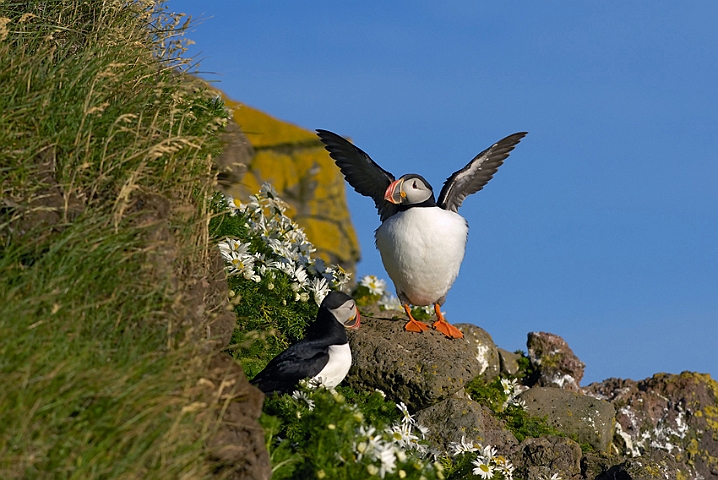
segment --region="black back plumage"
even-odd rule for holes
[[[352,298],[341,292],[330,292],[321,304],[315,321],[308,327],[304,338],[291,346],[271,360],[265,368],[250,381],[266,394],[279,393],[289,393],[296,389],[300,380],[316,376],[327,364],[329,360],[329,347],[333,345],[342,345],[348,342],[348,338],[345,327],[336,319],[331,310],[340,306]]]

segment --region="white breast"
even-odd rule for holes
[[[457,214],[437,207],[419,207],[409,209],[394,215],[385,221],[377,230],[375,235],[377,247],[381,255],[385,269],[394,283],[397,293],[406,296],[413,305],[430,305],[444,297],[457,277],[464,255],[468,232],[468,226],[464,218]]]
[[[329,347],[329,360],[327,364],[312,380],[313,383],[318,383],[330,388],[338,385],[346,376],[351,366],[352,358],[349,343],[342,345],[334,345]]]

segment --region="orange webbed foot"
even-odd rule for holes
[[[405,325],[404,329],[411,332],[422,333],[430,329],[428,325],[422,322],[412,319]]]
[[[411,316],[411,311],[408,305],[404,303],[403,307],[410,320],[405,326],[404,329],[407,331],[418,333],[422,333],[427,330],[429,330],[429,326],[422,322],[418,321]]]
[[[463,338],[464,336],[462,332],[457,328],[450,324],[446,321],[441,313],[439,304],[434,304],[434,307],[437,318],[437,321],[433,323],[432,327],[445,335],[450,338]]]

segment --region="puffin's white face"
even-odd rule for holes
[[[335,317],[335,318],[347,328],[354,329],[358,329],[360,325],[360,315],[353,299],[348,300],[338,307],[330,310]]]
[[[395,204],[414,205],[423,203],[430,198],[433,194],[432,188],[421,178],[414,176],[404,176],[399,179],[391,183],[387,189],[385,195],[384,199]]]

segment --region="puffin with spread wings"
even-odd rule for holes
[[[431,185],[419,174],[405,174],[398,179],[375,163],[366,153],[342,137],[329,131],[318,129],[317,134],[350,185],[359,193],[373,199],[382,223],[375,233],[376,244],[387,272],[395,286],[397,295],[410,320],[405,326],[405,330],[421,333],[430,327],[412,317],[409,305],[422,306],[434,305],[437,320],[432,326],[450,338],[462,338],[464,334],[444,319],[440,307],[457,276],[464,256],[468,233],[468,222],[458,214],[458,209],[467,196],[482,189],[491,178],[527,132],[521,132],[510,135],[481,152],[464,167],[447,178],[436,201]]]

